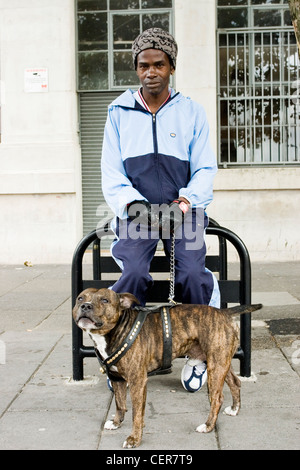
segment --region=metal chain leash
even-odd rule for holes
[[[173,231],[171,243],[170,260],[170,280],[169,297],[168,299],[170,303],[175,304],[177,303],[174,301],[175,293],[175,235]]]

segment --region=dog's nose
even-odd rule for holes
[[[83,303],[81,306],[81,312],[84,313],[91,312],[93,309],[93,305],[90,303]]]

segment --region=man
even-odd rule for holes
[[[104,137],[102,157],[102,186],[104,197],[116,216],[113,225],[116,237],[112,245],[112,254],[122,270],[121,278],[111,287],[117,292],[129,292],[135,295],[143,305],[152,282],[149,269],[158,241],[162,239],[166,256],[170,254],[172,233],[175,232],[175,284],[183,303],[208,304],[219,307],[219,291],[217,282],[212,273],[205,268],[205,257],[206,251],[204,235],[208,222],[205,210],[212,199],[213,180],[217,170],[216,160],[210,146],[208,125],[203,107],[169,87],[170,76],[175,72],[178,47],[172,35],[158,28],[150,28],[137,37],[132,46],[133,62],[142,87],[137,91],[128,90],[115,100],[109,107]],[[186,383],[192,374],[205,375],[205,365],[198,362],[187,363],[184,369],[184,387],[195,391]]]

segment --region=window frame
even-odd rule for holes
[[[219,28],[217,23],[217,50],[217,122],[218,144],[218,163],[220,167],[245,167],[253,166],[257,167],[268,166],[299,165],[300,155],[300,128],[297,124],[299,120],[300,107],[297,101],[294,113],[294,124],[290,124],[290,121],[281,117],[278,126],[281,136],[277,152],[271,152],[275,143],[273,131],[273,119],[270,126],[265,125],[263,114],[261,128],[261,142],[256,153],[256,140],[255,136],[256,126],[254,115],[257,111],[256,102],[260,100],[259,106],[263,106],[267,100],[275,100],[276,96],[274,92],[276,87],[280,87],[280,98],[279,112],[285,112],[290,109],[291,104],[286,105],[283,101],[297,99],[297,92],[299,95],[300,77],[299,67],[296,81],[290,80],[290,73],[288,68],[288,79],[283,78],[283,61],[280,62],[279,80],[273,79],[273,72],[271,72],[271,78],[266,84],[263,80],[259,82],[255,80],[254,72],[255,62],[255,51],[258,47],[264,50],[265,45],[263,41],[255,45],[255,34],[270,34],[278,32],[280,35],[294,33],[293,26],[284,26],[284,15],[288,8],[288,3],[273,4],[252,4],[250,0],[245,4],[239,6],[248,8],[248,26],[243,28],[238,27],[232,28]],[[235,40],[230,47],[236,48],[235,57],[239,54],[237,38],[238,34],[245,36],[244,44],[239,47],[244,47],[244,72],[248,69],[249,80],[248,84],[245,73],[243,85],[236,85],[236,93],[231,96],[228,92],[226,97],[223,92],[230,89],[228,74],[229,68],[227,64],[227,85],[222,88],[220,63],[222,47],[228,48],[229,35],[236,35]],[[243,160],[239,158],[239,147],[237,143],[233,153],[230,145],[235,143],[231,135],[235,133],[237,142],[239,127],[236,113],[235,124],[230,125],[229,101],[236,103],[236,110],[239,101],[244,101],[244,125],[240,125],[240,129],[244,128],[244,141],[246,141]],[[281,26],[268,27],[254,26],[254,15],[256,10],[278,10],[279,6],[281,13]],[[227,131],[227,152],[222,159],[221,144],[223,146],[222,133]],[[261,94],[260,99],[256,93],[259,88],[263,89],[267,83],[271,91],[270,95]],[[221,111],[221,106],[227,107],[227,124],[222,125],[221,118],[225,116]],[[250,123],[246,122],[246,100],[249,100],[250,116]],[[236,6],[218,6],[216,1],[217,15],[219,9],[230,8],[230,9],[239,8]],[[283,50],[289,51],[291,44],[289,40],[281,46]],[[220,42],[221,34],[226,36],[226,46],[221,46]],[[282,91],[288,86],[289,94],[284,96]],[[264,148],[269,146],[269,160]],[[261,161],[257,160],[257,152],[261,152]],[[244,89],[244,93],[238,93],[237,87]],[[269,144],[266,135],[270,131]],[[255,133],[249,137],[246,132]],[[296,62],[300,65],[299,55]],[[291,159],[295,153],[295,161]],[[249,48],[246,55],[245,47]],[[228,61],[228,51],[225,59]],[[294,146],[294,152],[289,149]],[[222,105],[227,100],[228,104]],[[250,142],[249,147],[247,138]]]
[[[131,51],[131,49],[121,49],[123,50],[114,49],[114,44],[113,17],[116,15],[128,16],[133,15],[139,15],[140,32],[143,31],[142,24],[144,15],[169,14],[169,30],[172,35],[174,31],[174,0],[172,0],[172,8],[142,8],[142,0],[139,0],[140,9],[129,9],[109,10],[109,0],[107,0],[107,10],[93,10],[83,11],[78,9],[78,1],[76,0],[75,18],[76,26],[76,66],[77,88],[77,93],[92,92],[103,92],[122,91],[127,88],[138,89],[139,85],[138,81],[134,84],[114,85],[114,53],[119,52]],[[107,13],[107,42],[108,46],[107,49],[99,50],[92,50],[80,51],[79,48],[78,21],[79,14],[94,14],[96,13]],[[100,87],[94,88],[82,88],[80,85],[80,71],[79,69],[80,55],[88,53],[100,53],[107,54],[108,62],[108,68],[107,72],[108,84],[107,88]],[[173,76],[171,78],[171,86],[174,86],[175,80]]]

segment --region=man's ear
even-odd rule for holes
[[[135,304],[139,305],[140,303],[138,299],[133,295],[129,293],[120,293],[122,294],[117,294],[119,295],[120,305],[122,309],[126,309],[130,308]]]

